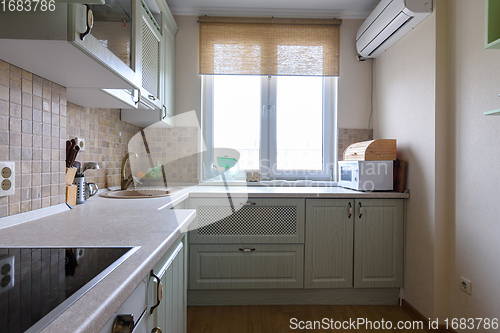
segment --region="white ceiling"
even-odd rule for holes
[[[215,15],[238,16],[260,16],[293,17],[358,18],[366,18],[379,2],[381,0],[166,0],[171,10],[174,15]]]

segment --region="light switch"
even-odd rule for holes
[[[3,196],[13,195],[15,192],[15,162],[7,161],[0,161],[0,197]]]

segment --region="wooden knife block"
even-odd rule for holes
[[[76,185],[66,185],[66,202],[71,205],[76,207],[77,186]]]

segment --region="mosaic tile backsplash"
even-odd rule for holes
[[[85,139],[85,150],[79,153],[76,160],[81,162],[83,167],[83,162],[95,162],[99,165],[100,169],[96,170],[87,170],[85,173],[86,181],[96,183],[100,188],[104,188],[120,185],[120,173],[122,160],[128,151],[127,145],[129,141],[136,133],[140,132],[141,128],[124,122],[120,121],[120,110],[116,109],[100,109],[84,108],[68,102],[67,108],[68,110],[68,125],[67,129],[69,138],[79,137]]]
[[[141,129],[136,126],[120,121],[120,111],[115,109],[91,109],[77,106],[66,102],[66,88],[5,62],[0,59],[0,160],[14,161],[16,170],[16,190],[14,195],[0,197],[0,217],[16,214],[63,203],[65,202],[65,141],[76,136],[86,139],[86,150],[78,155],[77,160],[83,162],[97,162],[100,166],[100,170],[90,170],[86,172],[87,181],[96,182],[100,188],[118,185],[121,161],[127,150],[127,141]]]
[[[131,158],[131,166],[134,175],[139,176],[143,174],[148,174],[148,170],[159,165],[163,165],[168,187],[168,183],[176,185],[180,183],[184,185],[191,185],[197,182],[198,178],[198,153],[199,131],[197,127],[178,127],[174,128],[148,128],[144,129],[144,138],[140,132],[129,141],[129,150],[138,154],[138,158]],[[144,185],[155,180],[146,177],[142,179]],[[163,179],[158,179],[159,183],[163,183]]]
[[[15,194],[7,197],[0,197],[0,218],[65,202],[65,185],[64,148],[67,135],[66,128],[67,123],[66,92],[65,88],[0,60],[0,155],[2,160],[14,161],[16,170],[16,189]]]

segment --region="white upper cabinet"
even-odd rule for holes
[[[103,5],[88,5],[56,2],[53,11],[14,11],[1,13],[0,26],[0,59],[6,61],[66,87],[68,101],[84,107],[147,109],[162,110],[165,85],[164,69],[165,65],[164,28],[164,13],[168,12],[168,17],[173,20],[165,2],[150,0],[105,0]]]
[[[175,40],[178,27],[168,7],[165,2],[161,1],[157,3],[160,16],[156,21],[161,27],[160,57],[158,64],[160,70],[158,78],[159,81],[157,86],[159,90],[158,94],[155,100],[155,108],[146,109],[143,105],[151,102],[151,94],[150,90],[146,96],[143,88],[141,102],[138,109],[122,108],[121,115],[122,120],[141,127],[146,127],[159,121],[163,121],[169,125],[173,126],[171,118],[174,114],[175,78]],[[147,69],[143,68],[143,81],[145,77],[144,73]],[[151,70],[147,73],[152,73],[155,71]],[[144,51],[144,40],[142,41]],[[151,62],[151,69],[154,62]],[[146,62],[142,62],[144,67]],[[155,13],[151,14],[156,17]]]

